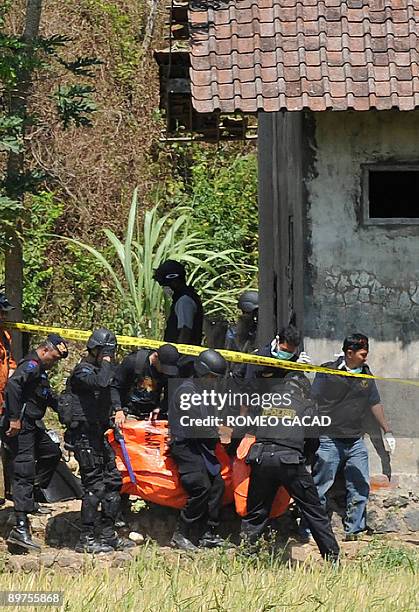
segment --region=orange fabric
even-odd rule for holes
[[[8,340],[11,348],[11,337],[10,333],[6,330],[0,330],[0,415],[3,408],[4,396],[4,392],[9,375],[10,370],[14,370],[17,366],[15,361],[10,351],[9,357],[7,357],[7,351],[4,342],[3,333]]]
[[[186,504],[187,496],[181,484],[176,464],[169,454],[167,421],[157,421],[153,424],[147,421],[126,420],[122,430],[133,470],[137,480],[136,484],[131,483],[123,458],[121,447],[115,440],[112,429],[108,433],[108,438],[116,454],[116,463],[123,480],[122,493],[133,495],[154,503],[179,509]],[[232,474],[231,461],[223,446],[218,444],[216,450],[216,455],[221,464],[221,473],[226,485],[224,500],[224,504],[233,503]]]
[[[233,463],[233,468],[232,472],[233,478],[234,498],[236,511],[239,516],[246,516],[247,512],[247,499],[250,477],[250,466],[246,464],[244,460],[236,457]],[[283,514],[287,509],[290,501],[290,497],[286,490],[282,487],[280,487],[273,502],[270,514],[270,518],[276,518]]]

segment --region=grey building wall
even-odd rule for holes
[[[330,360],[340,351],[343,337],[356,329],[370,336],[370,366],[378,376],[419,379],[419,225],[403,226],[363,226],[361,211],[363,163],[419,162],[419,112],[390,112],[262,113],[259,118],[260,300],[260,342],[266,342],[287,319],[292,308],[297,312],[298,325],[304,330],[304,346],[317,364]],[[398,438],[398,447],[391,463],[399,481],[412,484],[419,483],[419,386],[406,386],[386,381],[378,383],[381,396]],[[381,473],[380,461],[375,451],[371,449],[371,473]]]
[[[367,334],[371,339],[370,364],[379,374],[387,376],[419,377],[419,225],[375,226],[362,224],[361,205],[362,199],[362,164],[388,162],[417,162],[419,158],[419,111],[403,113],[398,111],[370,112],[328,112],[306,115],[305,132],[308,138],[305,149],[306,229],[304,316],[306,347],[319,360],[328,360],[340,349],[341,341],[346,334],[356,330]]]

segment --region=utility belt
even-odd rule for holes
[[[259,465],[262,464],[269,466],[274,463],[293,464],[297,464],[304,463],[304,457],[299,451],[285,448],[284,446],[279,443],[271,442],[255,442],[251,447],[246,457],[245,463],[250,465],[255,464]]]

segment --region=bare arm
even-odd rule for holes
[[[383,430],[385,434],[386,433],[391,432],[391,429],[387,420],[384,413],[384,406],[380,403],[372,406],[371,407],[371,411],[379,425]]]

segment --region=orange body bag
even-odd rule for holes
[[[147,421],[127,420],[122,429],[126,447],[136,479],[136,483],[131,482],[124,461],[121,447],[115,439],[112,429],[108,433],[108,439],[116,455],[116,465],[122,476],[123,482],[122,493],[138,496],[145,500],[161,505],[179,509],[185,506],[187,499],[187,495],[181,484],[176,463],[169,454],[167,421]],[[216,448],[216,455],[221,465],[221,474],[225,483],[224,504],[232,503],[233,497],[231,461],[223,446],[219,443]]]

